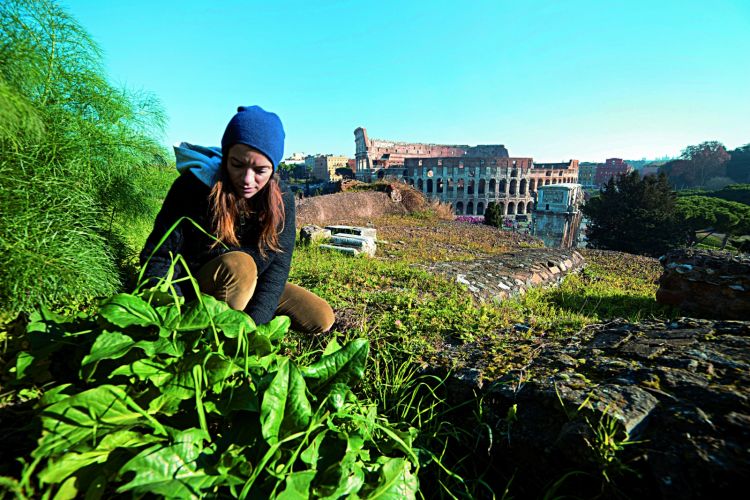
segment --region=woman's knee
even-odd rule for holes
[[[335,315],[333,310],[327,302],[313,293],[303,288],[287,282],[276,314],[289,315],[293,329],[307,333],[323,333],[329,331],[335,322]]]

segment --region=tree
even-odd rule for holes
[[[118,263],[127,256],[126,235],[118,229],[141,217],[150,216],[150,186],[144,182],[156,164],[166,165],[165,152],[156,139],[163,128],[164,116],[156,99],[147,94],[136,94],[111,86],[106,80],[99,49],[77,22],[53,2],[46,0],[6,0],[0,10],[0,178],[0,215],[0,307],[7,312],[30,309],[41,302],[56,303],[110,293],[121,284]]]
[[[500,228],[502,228],[504,220],[502,210],[502,205],[499,205],[494,202],[489,202],[485,210],[484,217],[484,224]]]
[[[726,175],[736,182],[741,183],[746,183],[750,182],[750,144],[747,144],[730,152],[730,159],[726,165]]]
[[[703,239],[715,233],[723,234],[722,249],[725,247],[730,237],[750,234],[750,206],[740,203],[707,196],[687,196],[676,199],[676,210],[684,225],[685,229],[689,233],[691,245],[700,242],[697,234],[699,230],[707,232]]]
[[[726,176],[726,163],[731,158],[724,145],[717,141],[707,141],[697,145],[691,145],[683,150],[679,160],[668,162],[663,168],[674,185],[679,188],[705,186],[708,180],[712,178]]]
[[[591,247],[658,256],[673,248],[680,246],[684,241],[684,230],[680,227],[675,210],[675,197],[665,175],[640,177],[636,171],[611,179],[600,191],[599,195],[590,199],[582,209],[588,220],[587,238]]]

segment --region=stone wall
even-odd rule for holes
[[[498,302],[510,297],[525,293],[530,287],[557,284],[567,273],[580,269],[584,264],[584,258],[579,252],[572,250],[541,248],[523,248],[506,254],[469,261],[447,262],[439,262],[431,264],[428,269],[433,272],[448,276],[467,286],[470,293],[479,301],[491,301]]]
[[[729,253],[687,249],[670,252],[660,259],[664,268],[656,298],[661,303],[676,306],[687,314],[710,318],[733,319],[750,319],[750,256],[737,256]]]

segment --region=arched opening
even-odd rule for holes
[[[484,206],[483,202],[479,202],[477,205],[477,215],[484,215]]]
[[[529,190],[530,192],[534,192],[535,190],[535,180],[533,179],[532,178],[529,182]]]
[[[409,180],[409,184],[412,186],[414,186],[415,183],[413,178],[412,178],[410,179]]]
[[[479,184],[479,190],[478,194],[481,195],[485,194],[485,188],[486,186],[485,179],[480,179]]]
[[[457,183],[457,187],[458,195],[461,195],[465,194],[464,191],[464,187],[465,187],[464,183],[464,179],[459,179]]]
[[[474,213],[473,202],[469,201],[467,205],[466,215],[474,215]]]
[[[511,177],[516,177],[518,176],[518,172],[516,168],[512,169],[511,173]]]
[[[460,201],[456,203],[455,209],[455,213],[458,215],[462,215],[464,207],[463,206],[463,202],[460,202]]]
[[[438,178],[436,181],[436,192],[439,193],[443,193],[444,191],[444,184],[442,178]]]
[[[516,188],[517,184],[515,179],[513,180],[511,180],[510,185],[509,191],[510,195],[516,195]]]
[[[472,178],[469,182],[468,187],[468,192],[466,192],[470,195],[473,195],[474,193],[474,188],[475,186],[474,181]]]
[[[504,195],[507,194],[507,186],[506,179],[505,181],[504,179],[500,181],[499,186],[499,193],[500,195]]]
[[[454,191],[454,182],[452,178],[449,178],[447,182],[447,192],[449,196],[452,196]]]
[[[523,214],[524,212],[524,202],[519,202],[517,206],[517,213],[519,214]]]
[[[432,179],[428,179],[427,181],[426,188],[426,192],[431,194],[432,192],[433,194],[433,183]]]
[[[419,191],[423,191],[423,181],[420,177],[418,180],[417,186]]]
[[[520,182],[519,187],[519,194],[524,195],[526,194],[526,187],[527,183],[526,179],[522,179]]]
[[[494,178],[489,181],[489,192],[494,195],[495,193],[496,195],[496,190],[497,184],[495,179]]]
[[[515,213],[515,206],[513,202],[509,202],[511,203],[508,203],[507,212],[508,215],[514,215]]]

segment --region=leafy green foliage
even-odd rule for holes
[[[48,385],[36,408],[40,436],[17,482],[7,483],[24,496],[82,496],[98,498],[116,493],[136,495],[155,494],[168,498],[195,498],[207,496],[307,498],[313,496],[342,496],[414,498],[417,488],[416,470],[419,462],[410,442],[369,404],[358,400],[351,388],[363,378],[370,344],[361,338],[341,346],[334,339],[317,361],[305,365],[279,353],[290,320],[284,316],[257,328],[249,317],[206,295],[185,306],[178,301],[162,306],[148,302],[149,290],[137,294],[117,294],[104,301],[96,314],[65,318],[43,311],[33,314],[27,329],[29,348],[16,355],[14,384],[17,390],[54,379],[58,362],[68,363],[67,382]]]
[[[590,221],[587,233],[590,247],[595,248],[613,250],[657,256],[684,243],[683,231],[680,227],[675,209],[674,195],[664,175],[640,177],[636,171],[611,180],[602,188],[599,195],[590,199],[582,209]]]
[[[165,120],[158,102],[148,94],[129,92],[113,87],[106,80],[99,49],[77,22],[53,2],[46,0],[10,0],[0,10],[0,126],[0,212],[3,216],[0,232],[0,300],[4,312],[29,311],[39,303],[57,304],[73,298],[79,301],[95,296],[112,293],[121,283],[117,263],[127,257],[127,240],[120,231],[122,221],[153,217],[153,208],[149,202],[153,171],[166,165],[163,148],[157,142]]]
[[[717,141],[706,141],[700,144],[687,146],[683,151],[679,159],[668,162],[659,169],[667,175],[670,181],[676,188],[681,189],[695,187],[707,187],[711,179],[722,178],[726,176],[726,166],[730,156],[723,144]]]

